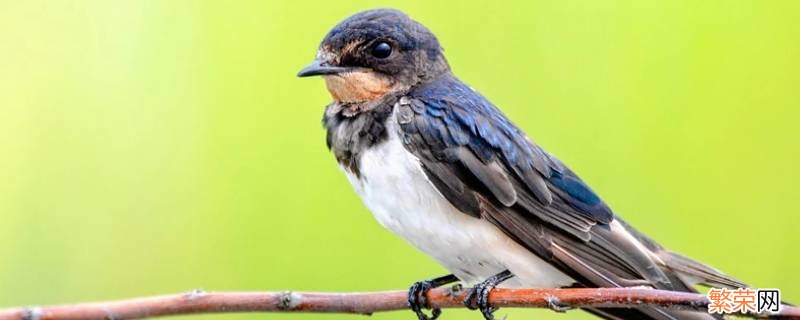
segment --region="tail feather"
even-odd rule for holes
[[[612,320],[681,320],[725,320],[722,316],[701,311],[682,310],[657,307],[646,307],[644,308],[585,308],[584,310],[600,318]],[[685,281],[674,272],[668,272],[671,270],[665,270],[665,274],[669,279],[673,286],[674,290],[678,291],[698,293],[690,284]]]
[[[712,287],[722,287],[734,289],[739,288],[744,288],[748,287],[746,284],[730,276],[725,274],[718,270],[679,254],[665,250],[663,250],[657,254],[666,265],[667,268],[681,275],[690,279],[696,284],[700,284]]]
[[[706,285],[734,288],[746,287],[745,284],[715,269],[681,255],[668,251],[646,236],[629,226],[623,220],[618,219],[633,236],[652,254],[659,265],[660,270],[668,280],[670,290],[697,293],[693,285],[698,283]],[[585,310],[603,319],[626,320],[632,319],[653,320],[724,320],[722,316],[701,311],[694,311],[655,307],[645,308],[591,308]]]

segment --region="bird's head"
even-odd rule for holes
[[[319,47],[315,60],[298,73],[298,77],[321,76],[325,79],[328,90],[337,102],[346,103],[355,103],[373,101],[389,94],[404,91],[415,85],[436,77],[449,71],[449,67],[443,55],[443,51],[436,37],[425,27],[400,11],[392,9],[375,9],[358,13],[337,24],[325,37]]]

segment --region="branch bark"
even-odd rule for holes
[[[15,308],[0,310],[0,320],[122,320],[177,315],[243,312],[300,312],[370,314],[383,311],[402,310],[407,308],[407,291],[394,291],[359,293],[274,292],[206,292],[196,290],[189,293],[104,302],[44,307]],[[650,306],[689,309],[701,311],[707,310],[708,301],[704,295],[698,294],[655,290],[644,288],[557,289],[512,289],[496,288],[490,295],[490,304],[499,307],[547,308],[553,304],[569,308],[592,307],[614,307],[624,308]],[[439,288],[428,292],[429,303],[434,307],[447,308],[463,307],[464,290],[456,291],[446,288]],[[785,319],[800,319],[800,308],[784,306],[778,318]],[[746,315],[753,318],[765,318],[765,315]]]

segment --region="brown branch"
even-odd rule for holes
[[[209,293],[196,290],[190,293],[105,302],[45,307],[19,308],[0,310],[0,320],[122,320],[174,315],[241,312],[302,312],[370,314],[376,312],[407,309],[407,291],[396,291],[361,293],[266,292],[227,292]],[[523,307],[546,308],[555,305],[566,308],[597,307],[614,307],[625,308],[647,306],[654,306],[705,311],[708,303],[705,295],[638,288],[591,289],[503,289],[497,288],[490,295],[490,304],[499,307]],[[429,291],[428,298],[432,306],[444,308],[464,307],[461,302],[466,292],[441,288]],[[800,319],[800,308],[784,306],[779,317],[785,319]],[[764,316],[747,315],[756,318]]]

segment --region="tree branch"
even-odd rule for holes
[[[360,293],[269,292],[206,292],[196,290],[185,294],[159,296],[116,301],[45,307],[16,308],[0,310],[0,320],[123,320],[175,315],[242,312],[299,312],[368,314],[385,311],[407,309],[407,291],[395,291]],[[520,307],[547,308],[555,305],[568,308],[593,307],[628,307],[655,306],[706,311],[708,301],[704,295],[639,288],[561,289],[508,289],[498,288],[491,292],[490,301],[494,307]],[[462,301],[466,292],[443,288],[429,291],[428,300],[432,306],[443,308],[463,307]],[[800,308],[783,306],[779,319],[800,319]],[[755,318],[765,318],[765,315],[746,315]]]

